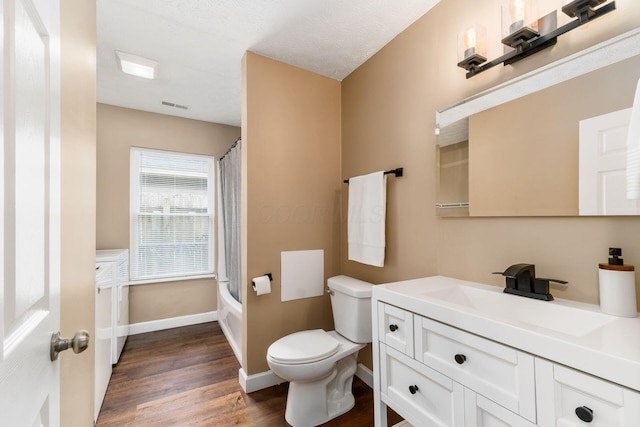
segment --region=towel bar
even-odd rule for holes
[[[403,168],[397,168],[392,170],[386,171],[384,173],[385,175],[390,174],[394,174],[395,177],[402,177],[403,175]],[[349,179],[345,179],[347,180],[344,180],[344,183],[349,183]]]

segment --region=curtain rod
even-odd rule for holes
[[[239,142],[241,141],[241,137],[238,137],[236,140],[227,151],[224,155],[220,157],[219,161],[223,159],[233,148],[235,148],[238,143]]]
[[[403,175],[403,168],[397,168],[392,170],[386,171],[385,170],[384,175],[390,174],[394,174],[395,177],[402,177]],[[349,179],[347,179],[342,182],[346,183],[349,183]]]

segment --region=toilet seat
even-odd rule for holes
[[[317,329],[298,332],[282,337],[271,345],[268,350],[269,357],[276,363],[289,364],[302,364],[315,362],[331,356],[337,352],[339,348],[339,342],[325,331],[321,329]]]

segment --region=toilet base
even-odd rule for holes
[[[290,382],[287,397],[285,419],[292,427],[313,427],[327,422],[351,410],[355,404],[355,399],[352,393],[352,382],[357,366],[357,352],[339,360],[328,376],[320,380],[309,382]]]

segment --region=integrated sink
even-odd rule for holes
[[[458,284],[423,286],[408,286],[404,283],[387,285],[389,289],[397,292],[410,294],[421,299],[430,300],[436,300],[463,310],[477,313],[490,318],[498,318],[505,322],[525,327],[531,330],[543,329],[577,337],[586,335],[614,321],[616,317],[610,316],[597,311],[575,307],[581,304],[558,300],[547,302],[503,293],[502,288],[491,286],[469,286]]]

